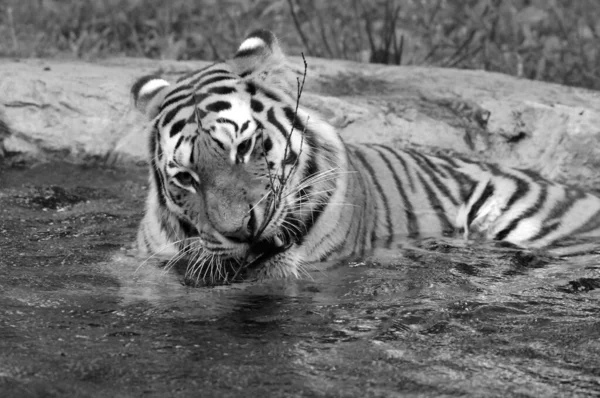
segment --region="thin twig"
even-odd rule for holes
[[[309,42],[302,29],[296,13],[295,10],[292,0],[287,0],[290,8],[290,10],[294,24],[299,35],[307,52],[308,56],[314,54],[313,50],[309,44]]]
[[[13,46],[13,51],[17,52],[19,46],[16,31],[14,22],[13,13],[12,7],[8,6],[10,7],[7,7],[7,15],[8,25],[10,30],[11,38]]]
[[[330,59],[335,57],[334,51],[333,53],[331,46],[329,44],[327,37],[327,33],[325,25],[323,19],[322,15],[319,13],[317,13],[317,19],[319,24],[319,28],[321,36],[322,41],[326,50]],[[330,17],[327,18],[330,19]]]
[[[291,124],[290,132],[286,140],[286,146],[284,152],[284,163],[282,169],[281,175],[273,177],[267,163],[268,176],[269,176],[271,193],[272,198],[269,202],[268,207],[263,221],[254,237],[249,249],[245,257],[231,279],[233,282],[237,279],[242,270],[249,267],[260,259],[263,254],[261,254],[250,262],[247,261],[253,249],[260,241],[260,239],[278,208],[281,202],[284,191],[290,179],[296,168],[302,152],[305,131],[302,132],[299,153],[295,160],[294,164],[290,166],[289,172],[286,176],[285,158],[287,160],[288,151],[291,151],[291,138],[295,128],[297,115],[300,102],[303,91],[307,73],[307,63],[303,52],[302,57],[304,65],[302,80],[298,79],[297,84],[297,95],[294,116]],[[263,145],[263,155],[265,158],[265,162],[269,163],[266,156],[266,151]]]

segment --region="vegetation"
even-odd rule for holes
[[[0,55],[18,57],[72,56],[88,59],[118,55],[176,59],[215,59],[229,56],[248,32],[259,27],[267,27],[276,32],[291,55],[302,51],[307,55],[370,62],[483,69],[524,77],[596,89],[600,88],[600,2],[596,0],[348,0],[172,0],[168,2],[160,0],[0,0]]]

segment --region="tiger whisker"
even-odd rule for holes
[[[205,281],[209,272],[211,272],[214,267],[214,264],[216,260],[214,253],[210,252],[202,259],[202,261],[197,263],[197,269],[195,273],[196,275],[196,284],[201,280]]]
[[[169,272],[177,263],[178,262],[185,257],[194,250],[191,246],[187,246],[184,250],[182,250],[176,255],[168,261],[163,269],[165,273]]]
[[[305,265],[301,263],[297,265],[297,268],[299,272],[312,280],[314,280],[314,278],[312,275],[305,266]]]
[[[271,195],[272,192],[270,191],[263,195],[259,201],[257,201],[255,205],[251,207],[248,213],[252,212],[260,203]]]
[[[186,239],[177,240],[179,241],[170,242],[164,245],[154,253],[146,258],[136,269],[135,272],[138,272],[141,267],[142,267],[153,258],[160,255],[162,252],[170,247],[179,244],[191,238],[184,238]]]
[[[303,207],[297,206],[290,206],[289,210],[295,214],[306,213],[310,214],[315,210],[311,208],[303,208],[305,204],[303,203],[302,202]],[[354,207],[361,207],[357,205],[349,203],[341,202],[327,202],[327,205],[335,206]],[[317,202],[313,202],[309,204],[306,204],[306,207],[311,206],[309,205],[316,206],[323,204],[318,202]]]

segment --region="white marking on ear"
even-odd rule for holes
[[[138,97],[142,97],[155,91],[156,90],[169,85],[169,84],[166,80],[160,79],[157,78],[149,81],[141,87],[141,88],[138,94]]]
[[[252,37],[247,39],[243,42],[242,43],[238,49],[238,53],[240,51],[244,51],[254,49],[260,47],[264,47],[267,45],[265,41],[260,38],[256,37]]]

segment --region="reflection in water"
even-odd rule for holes
[[[445,318],[475,310],[478,316],[495,318],[500,314],[522,314],[537,312],[540,308],[528,308],[540,294],[553,297],[585,291],[595,295],[594,291],[600,284],[599,255],[593,253],[565,258],[554,257],[543,251],[531,251],[489,243],[467,243],[461,240],[443,239],[427,239],[404,243],[396,249],[377,249],[369,256],[359,261],[316,264],[310,278],[237,283],[224,286],[195,288],[184,285],[181,277],[172,272],[166,272],[150,262],[141,268],[138,259],[119,253],[105,266],[120,282],[120,295],[125,305],[142,301],[159,308],[177,307],[190,316],[206,318],[235,313],[256,315],[289,307],[307,306],[349,308],[348,318],[356,317],[360,311],[352,310],[374,305],[378,308],[394,308],[388,315],[398,318],[393,322],[399,330],[430,330],[432,313],[446,312]],[[362,318],[363,326],[357,325],[355,330],[370,329]]]

